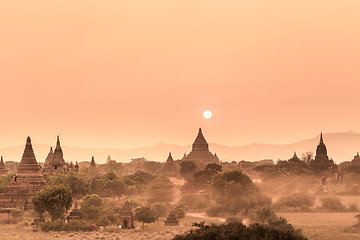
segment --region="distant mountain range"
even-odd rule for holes
[[[109,153],[112,159],[122,162],[127,162],[134,158],[144,157],[148,160],[155,161],[165,161],[170,151],[174,159],[181,159],[185,153],[188,154],[191,150],[191,144],[187,146],[182,146],[160,143],[151,147],[144,147],[126,150],[113,149],[109,148],[87,148],[62,146],[65,160],[69,162],[72,161],[91,161],[91,156],[95,156],[96,163],[105,163]],[[221,161],[239,161],[243,160],[250,161],[254,161],[266,159],[272,159],[275,161],[279,159],[285,160],[291,158],[296,150],[299,159],[304,152],[310,151],[315,153],[317,145],[320,139],[319,135],[313,138],[290,144],[277,145],[271,144],[262,144],[256,143],[248,145],[233,147],[213,143],[209,143],[210,151],[217,154]],[[328,152],[328,156],[338,163],[344,161],[351,160],[358,150],[360,152],[360,134],[352,131],[340,133],[329,133],[323,134],[324,139]],[[4,161],[20,161],[24,150],[24,145],[0,149],[0,155],[4,156]],[[50,149],[50,145],[33,143],[33,148],[38,161],[43,163]]]

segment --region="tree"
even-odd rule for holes
[[[155,222],[155,221],[157,218],[157,213],[153,210],[149,207],[151,206],[147,206],[143,207],[139,207],[135,209],[135,213],[134,216],[136,221],[143,222],[143,227],[145,223],[150,223]]]
[[[211,198],[215,200],[218,204],[234,214],[234,215],[241,210],[245,210],[245,213],[247,213],[248,209],[255,206],[259,205],[263,205],[270,204],[271,200],[263,195],[260,191],[247,175],[244,174],[240,171],[235,170],[231,171],[225,172],[223,174],[219,174],[214,176],[211,183]]]
[[[306,238],[302,236],[300,230],[295,230],[291,224],[289,224],[285,221],[279,221],[274,224],[254,224],[247,227],[241,223],[233,223],[217,225],[206,225],[202,222],[193,224],[193,226],[198,227],[195,231],[191,231],[183,235],[176,235],[172,240],[202,240],[225,239],[240,239],[238,240],[257,239],[269,240],[278,239],[306,240]]]
[[[308,166],[309,165],[311,161],[312,163],[313,159],[313,154],[314,156],[313,152],[308,151],[308,152],[302,154],[301,161],[305,162]]]
[[[103,204],[102,200],[97,194],[93,194],[91,195],[87,195],[82,199],[81,204],[80,210],[82,211],[86,218],[93,221],[97,220],[100,215],[101,215]]]
[[[53,220],[59,219],[63,219],[65,213],[69,210],[72,205],[72,192],[69,187],[62,185],[57,185],[46,188],[36,194],[32,201],[35,210],[41,217],[46,210]]]
[[[174,214],[175,214],[176,218],[182,218],[186,215],[187,205],[183,203],[179,203],[177,204],[176,204],[174,208],[171,212]]]
[[[222,171],[222,166],[218,164],[214,163],[210,164],[209,164],[204,168],[207,170],[211,172],[212,172],[213,176],[214,175]]]
[[[162,202],[157,202],[151,205],[151,209],[155,211],[157,216],[157,218],[162,217],[166,217],[168,213],[168,208],[166,204]]]
[[[179,173],[180,171],[181,176],[185,177],[184,178],[192,176],[192,174],[196,171],[197,167],[192,161],[182,161],[180,164],[180,168]]]
[[[150,183],[147,191],[148,197],[148,201],[149,203],[162,202],[168,203],[172,201],[173,201],[173,192],[174,184],[167,177],[163,176],[159,177]]]

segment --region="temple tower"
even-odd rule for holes
[[[45,181],[41,173],[41,167],[37,162],[35,156],[32,146],[30,137],[28,137],[26,143],[25,149],[20,163],[19,164],[17,171],[10,185],[6,188],[4,193],[0,195],[0,207],[12,208],[16,207],[20,209],[32,209],[32,204],[31,199],[36,193],[46,186]]]
[[[322,133],[320,135],[320,141],[316,149],[316,153],[315,160],[310,163],[311,167],[315,170],[320,171],[330,170],[330,168],[334,168],[336,166],[332,160],[329,160],[329,158],[327,154],[327,149],[325,144],[324,143]]]
[[[133,229],[134,227],[134,218],[133,213],[131,209],[131,205],[129,201],[126,201],[126,202],[123,208],[120,213],[119,219],[119,223],[123,229]]]
[[[166,174],[164,175],[174,176],[178,174],[177,168],[171,154],[171,152],[169,152],[169,155],[164,166],[162,170],[162,173]]]
[[[51,146],[50,151],[45,161],[44,167],[44,171],[48,172],[52,172],[57,170],[60,169],[65,169],[66,167],[66,163],[63,157],[63,152],[60,143],[59,136],[57,136],[57,141],[55,150],[54,153]]]
[[[5,167],[4,161],[3,160],[3,156],[1,156],[0,165],[0,176],[6,175],[8,171]]]
[[[183,157],[182,160],[191,161],[192,161],[196,164],[202,164],[217,163],[219,162],[219,158],[215,155],[212,154],[209,150],[209,146],[202,133],[202,129],[200,128],[197,136],[192,146],[192,150],[188,155]]]
[[[90,162],[90,167],[96,167],[96,162],[95,164],[94,156],[92,156],[91,163]]]

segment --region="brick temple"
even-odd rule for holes
[[[59,136],[57,136],[57,140],[56,147],[54,153],[52,148],[51,146],[50,151],[45,161],[43,170],[46,172],[53,172],[59,170],[66,170],[67,166],[68,167],[63,157],[63,152],[60,143]]]
[[[209,150],[209,146],[202,133],[201,127],[200,129],[199,127],[199,131],[197,136],[192,146],[192,151],[186,156],[185,154],[183,158],[182,157],[183,162],[184,160],[188,161],[192,161],[196,164],[204,164],[217,163],[219,162],[219,158],[217,156],[215,152],[214,156]]]
[[[45,180],[41,173],[41,167],[37,162],[35,156],[32,146],[30,137],[28,137],[26,143],[25,149],[22,158],[15,175],[9,186],[5,190],[5,192],[0,194],[0,208],[16,208],[24,210],[31,209],[32,207],[32,198],[35,194],[46,186]]]

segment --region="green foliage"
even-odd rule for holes
[[[289,208],[296,208],[301,210],[304,209],[310,209],[315,203],[315,197],[306,193],[295,193],[281,198],[274,204],[274,208],[278,209]]]
[[[63,219],[65,214],[69,209],[72,205],[72,193],[69,187],[62,185],[54,185],[56,186],[48,187],[37,193],[32,200],[33,205],[35,210],[40,216],[46,211],[48,212],[53,220],[59,219],[59,218]]]
[[[157,215],[158,219],[160,217],[166,217],[168,213],[168,207],[165,203],[161,202],[157,202],[151,205],[151,209],[155,211]]]
[[[146,206],[142,207],[139,207],[135,209],[135,211],[134,216],[136,221],[143,222],[143,226],[146,223],[150,223],[155,222],[155,221],[158,217],[157,218],[157,213],[153,210],[152,210],[150,206]]]
[[[75,219],[77,220],[71,220],[67,223],[66,224],[64,220],[57,219],[59,220],[49,221],[47,221],[39,224],[41,231],[47,232],[52,231],[90,231],[89,223],[86,222],[81,220]]]
[[[10,183],[13,178],[14,174],[9,174],[9,173],[3,176],[0,176],[0,193],[3,193],[6,187],[8,187]]]
[[[140,172],[142,171],[129,175],[128,175],[124,177],[124,181],[126,185],[131,185],[146,184],[150,183],[155,177],[154,175],[144,172]]]
[[[20,220],[21,220],[22,216],[24,215],[24,211],[22,210],[20,210],[16,208],[12,208],[11,213],[11,214],[15,220],[16,222]]]
[[[192,211],[202,210],[206,208],[209,204],[209,200],[203,197],[202,195],[198,194],[186,193],[181,196],[180,203],[183,203],[187,205],[189,210]]]
[[[82,200],[80,209],[83,213],[86,219],[88,219],[92,221],[96,221],[101,214],[101,213],[103,209],[103,204],[102,200],[98,195],[94,194],[90,195],[86,195]]]
[[[179,172],[184,178],[188,178],[188,177],[192,176],[192,174],[196,172],[197,167],[194,162],[190,161],[182,161],[180,164],[180,168]]]
[[[144,170],[153,174],[159,173],[158,172],[161,170],[162,166],[161,168],[161,163],[159,162],[151,161],[147,161],[143,163]]]
[[[159,177],[152,181],[149,185],[147,192],[148,197],[148,201],[149,203],[162,202],[168,203],[172,201],[173,201],[173,192],[174,186],[171,182],[168,177],[162,176],[164,177]]]
[[[301,235],[300,231],[294,229],[290,224],[274,225],[261,225],[257,224],[251,225],[247,227],[241,223],[234,223],[218,225],[205,225],[203,221],[202,223],[196,224],[193,225],[200,228],[194,231],[192,229],[189,233],[182,235],[176,235],[172,240],[196,240],[233,239],[242,240],[255,239],[270,240],[281,239],[302,240],[307,239]]]
[[[66,225],[64,220],[58,219],[57,220],[51,221],[47,221],[39,224],[41,231],[47,232],[52,231],[64,231],[65,229],[65,225]]]
[[[244,174],[240,171],[234,170],[232,171],[224,172],[223,174],[219,174],[214,176],[211,183],[211,197],[220,205],[229,211],[235,214],[241,210],[245,209],[246,211],[250,208],[260,205],[270,204],[271,200],[263,195],[247,175]]]
[[[332,212],[343,212],[347,210],[345,205],[341,203],[340,199],[334,196],[328,196],[320,198],[321,202],[321,209],[324,210]]]
[[[217,206],[211,206],[206,209],[206,212],[208,216],[213,217],[217,217],[222,215],[220,214],[223,214],[227,212],[227,208],[226,210],[223,206],[215,205]]]
[[[176,218],[180,219],[181,218],[185,217],[187,209],[187,205],[183,203],[179,203],[177,204],[176,204],[174,208],[171,212],[174,214],[175,214]]]
[[[69,231],[90,231],[89,223],[86,222],[82,220],[78,219],[73,219],[69,221],[68,221],[66,225],[65,226],[64,230]]]

